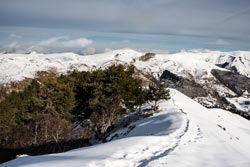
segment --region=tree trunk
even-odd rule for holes
[[[37,137],[38,131],[37,133],[38,126],[38,122],[36,122],[35,125],[35,130],[34,143],[36,146],[37,142]]]
[[[45,121],[45,133],[44,131],[45,137],[44,135],[45,139],[45,142],[49,142],[47,141],[48,139],[48,123],[49,122]]]
[[[139,105],[139,114],[142,114],[142,105]]]
[[[155,100],[153,111],[154,109],[156,112],[157,108],[157,101]]]

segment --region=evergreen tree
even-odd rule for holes
[[[112,127],[119,116],[125,114],[127,110],[134,111],[134,107],[139,107],[140,112],[141,106],[145,101],[146,94],[142,86],[142,81],[134,77],[134,66],[113,65],[103,70],[100,69],[88,72],[82,72],[74,71],[66,75],[62,75],[58,77],[50,77],[46,78],[47,75],[43,75],[41,81],[39,78],[32,80],[28,86],[23,91],[10,93],[0,104],[0,146],[7,148],[16,148],[34,146],[44,144],[50,142],[58,142],[70,139],[73,126],[76,121],[83,121],[86,119],[91,119],[94,128],[92,132],[96,132],[97,136],[103,139]]]
[[[154,110],[156,111],[158,108],[157,104],[159,100],[163,99],[167,100],[171,98],[170,97],[169,90],[165,88],[164,84],[160,83],[161,84],[153,85],[149,85],[149,89],[147,91],[146,99],[150,101],[153,101],[154,102],[153,109]]]

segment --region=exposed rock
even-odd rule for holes
[[[160,80],[169,80],[175,82],[177,82],[181,80],[181,77],[178,76],[174,74],[167,70],[166,69],[160,77]]]
[[[219,64],[215,64],[216,66],[227,69],[235,73],[238,73],[237,68],[234,66],[230,66],[230,63],[226,62],[225,63]]]
[[[229,64],[228,62],[224,62],[226,63],[218,64],[214,64],[217,66],[223,68],[227,68]]]
[[[178,90],[184,94],[192,98],[199,97],[206,97],[207,95],[207,91],[200,85],[195,82],[177,75],[170,72],[171,71],[165,70],[161,76],[160,79],[160,81],[165,83],[168,87],[173,88]]]
[[[220,108],[231,111],[231,112],[236,113],[248,119],[250,118],[250,113],[239,110],[234,104],[226,99],[233,96],[230,94],[224,93],[222,94],[218,92],[220,88],[218,90],[212,85],[215,84],[223,86],[221,87],[226,87],[236,93],[236,96],[242,95],[245,92],[249,92],[248,88],[249,88],[250,79],[246,77],[239,74],[227,71],[212,70],[212,74],[215,75],[213,82],[208,80],[204,84],[198,83],[194,80],[191,80],[177,75],[167,70],[165,70],[160,77],[160,81],[165,83],[168,87],[173,88],[178,90],[184,94],[192,98],[198,102],[202,105],[208,108]]]
[[[250,78],[247,77],[239,74],[228,71],[222,71],[217,69],[213,69],[211,72],[213,76],[217,79],[224,85],[234,92],[238,95],[241,96],[246,91],[250,92]]]
[[[141,61],[145,61],[143,62],[148,61],[152,58],[155,57],[155,53],[146,53],[146,54],[140,57],[139,60]]]

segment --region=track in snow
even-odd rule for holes
[[[132,167],[136,166],[141,167],[147,166],[158,167],[170,166],[171,167],[198,167],[203,166],[208,167],[212,166],[217,167],[225,166],[230,167],[250,167],[250,151],[246,148],[250,148],[250,122],[242,117],[220,109],[207,109],[178,91],[171,89],[171,93],[173,101],[169,100],[160,103],[161,112],[150,117],[136,122],[136,127],[124,138],[116,140],[106,143],[78,149],[63,153],[38,156],[31,156],[21,157],[1,165],[1,167],[48,167],[46,166],[55,167],[59,166],[62,167],[107,167],[111,166],[128,167]]]

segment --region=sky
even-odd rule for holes
[[[250,50],[250,0],[0,0],[0,51],[17,52],[29,52],[33,51],[49,53],[50,52],[75,52],[81,54],[92,54],[122,48],[131,48],[136,50],[162,52],[196,49],[205,49],[229,51],[234,50]]]

